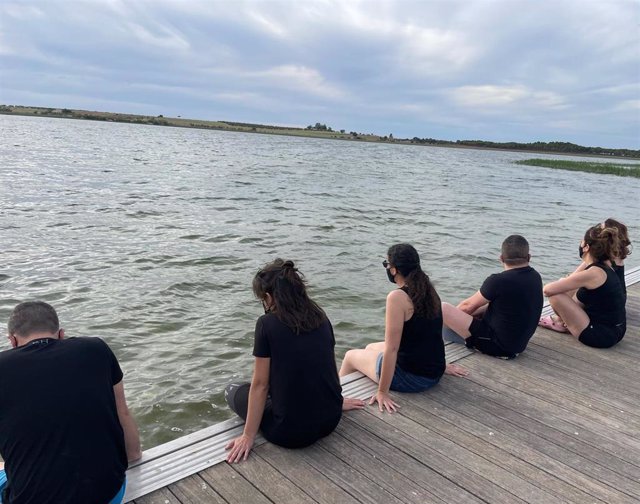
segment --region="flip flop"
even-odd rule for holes
[[[553,320],[552,316],[547,316],[540,319],[538,323],[539,326],[558,332],[567,334],[568,330],[564,324],[557,322]]]

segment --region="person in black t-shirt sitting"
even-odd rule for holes
[[[530,265],[529,244],[525,238],[519,235],[511,235],[502,242],[500,259],[504,268],[503,272],[489,276],[475,294],[462,302],[456,307],[448,303],[442,303],[444,324],[465,339],[466,346],[496,357],[514,358],[525,349],[537,326],[543,304],[542,283],[540,275]]]
[[[124,394],[123,375],[116,358],[105,342],[98,338],[64,338],[55,309],[46,303],[37,301],[19,304],[12,312],[8,325],[8,336],[13,348],[0,353],[0,454],[5,461],[5,471],[0,471],[0,501],[4,504],[34,503],[41,504],[118,504],[124,496],[127,462],[141,457],[138,429],[129,412]]]
[[[463,377],[468,373],[463,367],[453,364],[446,365],[444,345],[442,337],[442,315],[439,297],[429,278],[421,268],[419,255],[411,244],[397,244],[388,249],[387,258],[383,263],[388,279],[398,287],[387,294],[385,321],[385,342],[371,343],[363,349],[352,349],[345,354],[340,371],[340,377],[359,370],[378,384],[378,392],[370,399],[370,404],[377,402],[380,411],[395,412],[398,406],[389,394],[390,390],[401,392],[419,392],[427,390],[437,384],[444,373]]]
[[[548,284],[544,287],[544,292],[555,312],[561,317],[569,332],[583,344],[598,348],[608,348],[618,343],[624,336],[626,329],[625,292],[616,271],[612,267],[616,258],[621,256],[621,249],[627,246],[621,239],[618,229],[614,227],[607,227],[597,224],[587,230],[579,246],[579,254],[586,268],[575,272],[567,277]]]
[[[255,360],[252,383],[233,383],[225,388],[225,398],[231,409],[246,421],[243,434],[229,443],[227,461],[231,463],[247,459],[259,429],[267,440],[284,447],[295,448],[307,446],[332,432],[338,424],[343,410],[365,407],[363,401],[342,397],[334,353],[335,340],[332,325],[321,308],[308,297],[302,276],[292,262],[277,259],[261,269],[253,279],[253,293],[262,301],[265,312],[256,323],[253,353]]]

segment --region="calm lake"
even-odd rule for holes
[[[389,244],[413,242],[442,298],[454,303],[474,293],[486,276],[501,269],[498,259],[500,243],[508,234],[521,233],[531,242],[532,264],[548,282],[569,272],[578,264],[577,246],[586,228],[612,215],[629,225],[632,241],[640,241],[640,180],[514,165],[513,160],[545,156],[522,153],[363,143],[57,119],[0,116],[0,225],[2,241],[0,272],[0,319],[4,325],[14,304],[27,299],[43,299],[56,306],[68,336],[100,336],[112,346],[124,370],[127,395],[147,448],[231,417],[221,394],[228,381],[251,377],[254,324],[263,307],[251,294],[251,278],[262,264],[277,257],[292,258],[307,277],[311,294],[327,312],[336,330],[338,360],[348,348],[383,339],[385,294],[392,288],[381,265]],[[629,258],[628,268],[640,264],[638,252]],[[0,349],[10,348],[3,337]]]

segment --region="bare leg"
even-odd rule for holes
[[[365,349],[352,349],[346,353],[339,372],[339,376],[345,376],[353,372],[358,371],[364,374],[377,383],[378,379],[376,375],[376,362],[380,351]]]
[[[473,317],[454,306],[443,301],[442,308],[443,320],[445,325],[454,331],[459,335],[466,339],[471,335],[469,328],[473,320]]]
[[[384,348],[385,344],[384,341],[382,342],[377,342],[368,344],[365,348],[367,350],[373,350],[379,352],[377,353],[384,352]]]
[[[586,313],[569,295],[563,293],[561,294],[553,295],[548,298],[553,310],[561,317],[570,333],[575,337],[579,337],[582,332],[590,323],[590,319]]]

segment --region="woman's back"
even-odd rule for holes
[[[275,314],[270,313],[260,317],[256,325],[254,351],[254,357],[270,357],[269,389],[273,414],[273,422],[268,426],[263,426],[263,430],[268,430],[271,438],[279,438],[279,433],[286,434],[286,446],[298,445],[303,446],[326,434],[326,429],[333,430],[340,419],[342,408],[341,388],[337,372],[334,353],[335,341],[331,324],[327,318],[317,329],[297,334],[281,321]]]
[[[606,280],[602,285],[594,289],[588,289],[582,286],[577,292],[577,299],[584,305],[584,309],[592,323],[597,323],[611,325],[617,325],[624,322],[626,318],[624,290],[620,281],[615,271],[610,267],[600,263],[595,263],[588,266],[587,269],[594,267],[601,268],[606,274]]]
[[[440,378],[444,373],[446,366],[445,353],[442,332],[443,321],[441,313],[433,318],[428,318],[415,314],[404,323],[401,341],[398,352],[397,363],[402,369],[414,374],[434,379]]]

